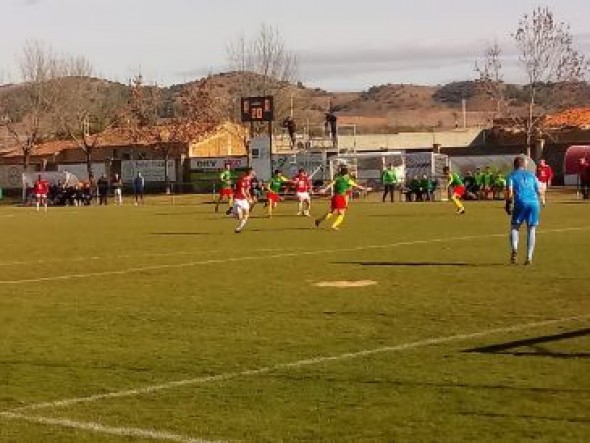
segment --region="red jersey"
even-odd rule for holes
[[[552,168],[548,165],[543,166],[539,165],[537,168],[536,172],[536,176],[539,181],[543,183],[549,183],[553,177],[553,173]]]
[[[40,179],[42,180],[37,180],[34,185],[34,194],[39,195],[48,195],[49,185],[47,181]]]
[[[234,198],[242,200],[249,198],[250,193],[249,193],[251,185],[251,176],[242,176],[237,180],[236,185],[236,189],[234,194]]]
[[[295,189],[296,192],[300,193],[305,192],[309,192],[311,189],[311,184],[310,180],[308,176],[304,174],[300,174],[295,177],[294,177],[293,181]]]

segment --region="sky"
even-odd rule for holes
[[[263,23],[278,28],[286,46],[298,57],[297,78],[306,85],[334,91],[354,91],[385,83],[407,83],[433,85],[475,78],[474,65],[486,46],[497,40],[502,47],[506,58],[505,80],[513,82],[522,82],[515,49],[510,36],[516,29],[520,18],[538,6],[549,6],[559,20],[569,23],[578,50],[590,56],[590,0],[547,0],[543,2],[524,0],[408,0],[404,1],[384,0],[300,0],[287,2],[283,0],[0,0],[0,83],[18,82],[18,57],[27,41],[36,40],[50,47],[55,53],[86,56],[100,76],[125,82],[140,70],[147,81],[166,85],[186,82],[209,74],[229,70],[227,47],[241,35],[255,36]]]

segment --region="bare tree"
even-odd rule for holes
[[[542,123],[542,116],[546,111],[554,110],[568,105],[571,101],[573,95],[583,80],[588,69],[588,64],[585,55],[575,49],[569,25],[563,22],[556,21],[553,12],[547,8],[536,8],[531,15],[525,14],[520,21],[517,31],[513,35],[520,54],[519,59],[527,80],[526,91],[528,98],[528,108],[526,130],[526,139],[527,151],[530,153],[532,143],[536,137],[541,137],[543,133]]]
[[[170,97],[165,98],[162,89],[157,86],[144,86],[142,75],[137,75],[132,82],[128,110],[128,130],[134,142],[152,145],[159,151],[164,162],[166,189],[170,193],[170,184],[167,167],[168,162],[174,153],[183,149],[188,143],[206,135],[215,129],[221,121],[221,115],[218,108],[214,106],[214,101],[209,90],[209,85],[205,82],[194,83],[183,87],[178,104],[173,102]]]
[[[66,75],[58,80],[60,95],[56,103],[53,115],[57,126],[64,136],[72,140],[85,154],[88,174],[90,181],[94,179],[92,155],[100,142],[100,137],[103,132],[119,122],[120,112],[125,104],[125,95],[122,85],[111,84],[106,81],[93,78],[93,68],[89,61],[82,57],[76,57],[66,60]]]
[[[48,138],[56,131],[52,123],[51,114],[58,96],[58,91],[55,80],[61,78],[64,72],[64,66],[61,60],[52,52],[51,48],[46,47],[36,40],[25,44],[19,62],[22,85],[22,97],[18,102],[8,105],[2,103],[0,111],[3,123],[23,154],[23,164],[26,171],[29,167],[30,159],[39,143],[43,140]]]
[[[279,117],[286,116],[289,108],[290,97],[297,70],[297,59],[294,53],[287,48],[278,28],[263,23],[254,38],[248,38],[244,35],[239,36],[235,41],[228,46],[227,52],[231,69],[240,74],[239,84],[234,96],[234,101],[245,96],[255,96],[274,95],[275,112]],[[239,107],[235,106],[236,113]]]
[[[494,118],[504,115],[510,111],[510,101],[507,96],[505,84],[502,71],[502,50],[497,41],[485,48],[482,60],[475,63],[475,70],[479,77],[477,81],[478,89],[482,92],[493,102],[495,110],[494,113]]]

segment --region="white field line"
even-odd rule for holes
[[[214,250],[184,251],[168,252],[156,252],[150,253],[150,252],[135,254],[108,256],[79,256],[68,258],[45,259],[22,261],[0,262],[0,267],[5,266],[27,265],[66,262],[73,262],[80,261],[85,262],[95,260],[111,260],[135,258],[146,257],[158,257],[203,255],[215,253],[230,252],[226,249],[216,249]],[[249,250],[251,252],[270,252],[284,250],[284,248],[262,248]],[[291,249],[300,250],[305,248],[288,248]]]
[[[387,244],[358,246],[347,248],[292,252],[266,255],[244,256],[196,261],[173,264],[165,264],[130,268],[119,270],[108,271],[78,274],[72,274],[16,280],[8,280],[0,281],[0,285],[14,285],[87,278],[94,277],[117,275],[123,275],[134,273],[167,269],[176,269],[204,265],[237,262],[260,260],[291,257],[296,257],[347,252],[351,252],[375,249],[383,249],[404,246],[472,240],[487,238],[502,237],[507,237],[507,233],[497,234],[469,235],[470,236],[439,238],[425,240],[407,241]],[[555,233],[590,230],[590,227],[580,227],[576,228],[568,228],[540,231],[539,234],[544,233]]]
[[[496,334],[516,332],[529,329],[582,320],[590,318],[590,314],[585,315],[541,321],[505,327],[496,328],[478,332],[426,339],[414,342],[359,351],[330,356],[322,356],[247,370],[174,381],[133,389],[124,390],[90,396],[73,398],[34,404],[17,408],[9,412],[17,413],[23,411],[28,411],[69,406],[82,403],[89,403],[103,400],[130,397],[186,386],[226,381],[240,377],[265,374],[274,371],[292,368],[297,368],[330,362],[343,361],[383,353],[407,350],[453,342],[473,339]]]
[[[156,440],[165,440],[183,443],[222,443],[217,441],[213,441],[190,437],[173,433],[172,432],[128,427],[114,427],[92,422],[83,422],[66,419],[26,415],[16,413],[2,412],[0,416],[7,419],[20,420],[45,425],[63,427],[103,434],[107,434],[119,436],[132,437]]]

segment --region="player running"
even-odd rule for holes
[[[536,241],[536,228],[539,224],[540,206],[539,202],[540,196],[539,182],[533,173],[526,170],[526,158],[517,156],[514,160],[514,171],[507,177],[506,198],[506,202],[505,209],[507,214],[512,216],[511,222],[510,239],[511,253],[510,262],[516,265],[519,236],[519,230],[522,223],[527,223],[527,254],[525,265],[531,265]]]
[[[219,207],[223,199],[227,199],[228,204],[228,208],[227,212],[228,216],[231,211],[233,203],[233,199],[234,195],[232,187],[232,177],[231,166],[228,164],[226,164],[223,171],[219,174],[220,189],[218,197],[216,203],[215,208],[215,212],[219,212]]]
[[[314,221],[317,228],[322,222],[329,219],[335,215],[337,216],[331,228],[334,230],[338,230],[344,219],[348,204],[347,192],[355,188],[367,191],[371,189],[357,184],[350,176],[346,166],[342,166],[334,181],[329,184],[320,190],[322,194],[332,187],[334,193],[331,200],[331,206],[330,211],[320,218]]]
[[[446,166],[443,168],[443,172],[446,177],[448,181],[447,189],[448,189],[451,199],[455,205],[457,209],[457,214],[460,215],[465,214],[465,209],[460,199],[464,196],[465,192],[465,187],[463,182],[461,178],[458,174],[450,172],[450,167]]]
[[[297,215],[301,216],[303,215],[309,217],[310,215],[311,200],[310,193],[312,189],[310,178],[304,169],[299,169],[298,174],[294,177],[292,181],[295,188],[296,196],[298,199],[298,211]]]
[[[553,176],[553,172],[552,168],[548,165],[544,159],[541,159],[536,169],[536,176],[539,182],[539,187],[542,205],[545,206],[546,204],[546,190],[550,187]]]
[[[36,201],[36,210],[39,211],[41,203],[44,207],[46,213],[48,208],[48,203],[47,198],[49,190],[49,185],[47,181],[43,179],[41,174],[39,174],[37,179],[34,184],[33,191]]]
[[[250,205],[252,202],[252,197],[250,193],[251,185],[251,181],[254,176],[254,172],[252,168],[248,168],[242,176],[237,180],[232,211],[234,216],[239,219],[239,223],[235,230],[236,233],[240,233],[245,226],[249,218],[250,212]]]
[[[284,184],[289,182],[287,178],[283,176],[282,171],[277,169],[267,184],[267,202],[266,204],[268,212],[268,217],[271,218],[273,211],[277,206],[280,199],[279,193]]]

